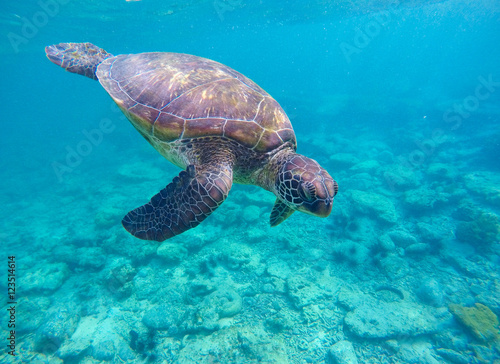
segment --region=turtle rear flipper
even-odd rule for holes
[[[224,165],[195,167],[194,165],[189,165],[186,170],[181,172],[174,180],[156,195],[152,197],[150,202],[129,212],[122,220],[122,224],[127,231],[139,239],[162,241],[195,227],[207,217],[225,200],[232,185],[232,171],[230,167]]]
[[[98,47],[90,43],[59,43],[59,44],[48,46],[44,49],[49,60],[65,69],[67,71],[83,75],[92,79],[97,80],[96,71],[98,65],[105,59],[113,56],[113,55]]]

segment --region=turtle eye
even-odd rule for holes
[[[298,190],[299,190],[299,194],[301,198],[305,201],[311,201],[315,198],[316,194],[316,189],[313,183],[309,182],[304,182],[302,183],[301,183]]]

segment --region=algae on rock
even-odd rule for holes
[[[457,320],[470,330],[471,333],[479,340],[485,343],[494,343],[499,346],[500,344],[499,321],[497,316],[486,306],[477,302],[474,307],[466,307],[456,304],[452,304],[448,307]]]
[[[479,246],[488,246],[499,240],[500,236],[500,218],[495,214],[490,212],[482,211],[471,221],[463,222],[457,225],[456,234],[457,238],[462,241],[472,243]]]

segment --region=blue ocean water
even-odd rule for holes
[[[176,2],[151,0],[131,1],[100,1],[45,0],[0,4],[0,48],[2,116],[0,139],[1,187],[1,256],[5,263],[0,280],[2,291],[2,363],[257,363],[498,363],[500,359],[500,284],[499,280],[500,248],[500,4],[494,0],[415,1],[263,1],[227,0]],[[279,226],[269,228],[269,216],[276,196],[255,186],[234,185],[226,202],[199,226],[160,244],[132,238],[121,226],[122,216],[150,199],[180,172],[160,155],[136,131],[97,82],[66,72],[46,59],[44,46],[62,42],[91,42],[115,55],[156,51],[188,53],[225,63],[255,81],[278,101],[291,119],[301,153],[318,161],[340,184],[331,215],[323,219],[297,212]]]

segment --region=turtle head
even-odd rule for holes
[[[290,208],[296,210],[320,217],[327,217],[330,213],[332,209],[333,200],[338,190],[338,185],[325,169],[320,166],[315,160],[294,153],[289,156],[279,169],[275,187],[278,198]]]

